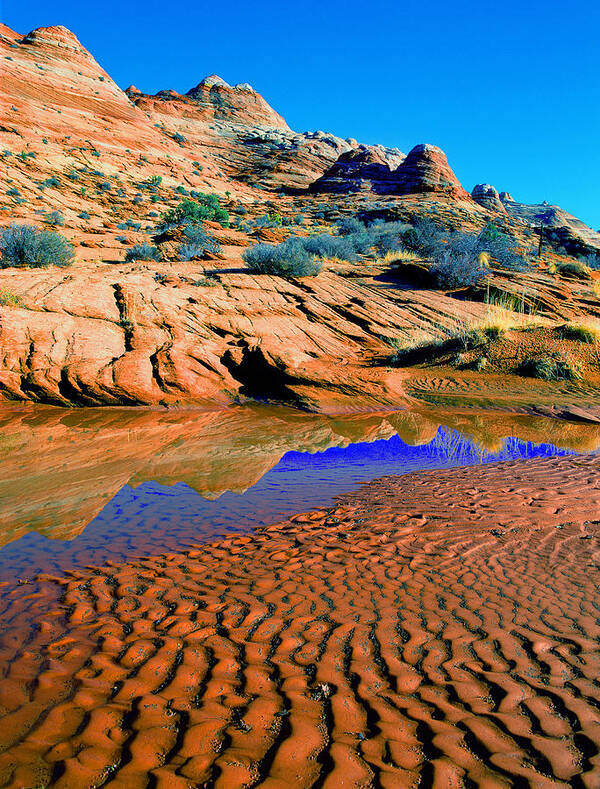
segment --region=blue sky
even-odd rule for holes
[[[57,0],[4,1],[2,20],[23,34],[38,26],[60,24],[69,27],[122,88],[132,83],[147,93],[170,87],[183,93],[211,72],[231,83],[250,82],[297,131],[320,129],[368,143],[379,142],[406,151],[419,142],[435,143],[444,149],[455,172],[467,190],[479,182],[489,182],[523,202],[554,202],[600,230],[600,4],[597,0],[480,2],[429,0],[317,0],[250,3],[231,0],[224,7],[214,2],[159,3],[155,0],[106,0],[102,4]]]

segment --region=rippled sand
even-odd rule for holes
[[[600,598],[596,584],[600,575],[600,458],[543,459],[388,477],[370,484],[334,508],[299,516],[250,535],[232,537],[190,551],[82,572],[9,594],[2,611],[0,704],[4,715],[0,732],[0,784],[13,787],[186,787],[433,786],[437,787],[600,786]]]

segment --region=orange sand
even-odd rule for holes
[[[219,787],[429,787],[600,787],[600,599],[597,592],[600,513],[599,457],[543,459],[414,474],[375,481],[330,510],[310,513],[247,536],[237,536],[190,551],[82,572],[67,579],[47,579],[30,593],[13,594],[2,606],[0,703],[2,707],[0,785],[10,787]]]

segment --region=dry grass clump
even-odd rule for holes
[[[590,344],[598,344],[600,341],[600,322],[591,319],[573,322],[569,322],[556,327],[557,334],[563,339],[568,339]]]
[[[421,259],[418,254],[410,250],[399,248],[387,252],[381,260],[388,265],[413,262]]]
[[[591,279],[591,270],[589,266],[580,261],[572,260],[574,261],[557,262],[554,267],[554,272],[551,272],[565,277],[581,279]]]
[[[457,322],[455,326],[451,329],[435,332],[424,329],[418,329],[412,332],[406,338],[390,340],[389,344],[395,349],[395,353],[388,360],[390,364],[397,366],[408,366],[433,361],[445,355],[460,353],[486,344],[489,340],[488,336],[478,328],[473,328],[467,323]]]
[[[490,297],[487,304],[488,308],[486,318],[478,324],[479,328],[488,332],[495,332],[498,336],[506,334],[509,330],[530,330],[542,326],[546,321],[538,316],[538,303],[534,300],[526,299],[524,294],[502,293]]]
[[[4,291],[0,291],[0,306],[13,307],[23,307],[25,306],[20,296],[11,291],[7,290],[2,290]]]
[[[557,353],[553,353],[546,355],[524,359],[517,369],[518,374],[529,377],[550,381],[570,380],[571,381],[580,379],[582,377],[580,367],[576,364],[569,361],[561,355]]]

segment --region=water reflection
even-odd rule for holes
[[[0,509],[1,523],[0,578],[10,579],[42,570],[55,570],[177,549],[223,531],[249,528],[295,512],[328,505],[335,495],[354,489],[362,482],[390,473],[573,451],[591,451],[600,446],[600,427],[512,415],[406,412],[330,417],[264,407],[240,407],[218,412],[173,412],[84,410],[72,412],[52,410],[5,411],[0,414]]]

